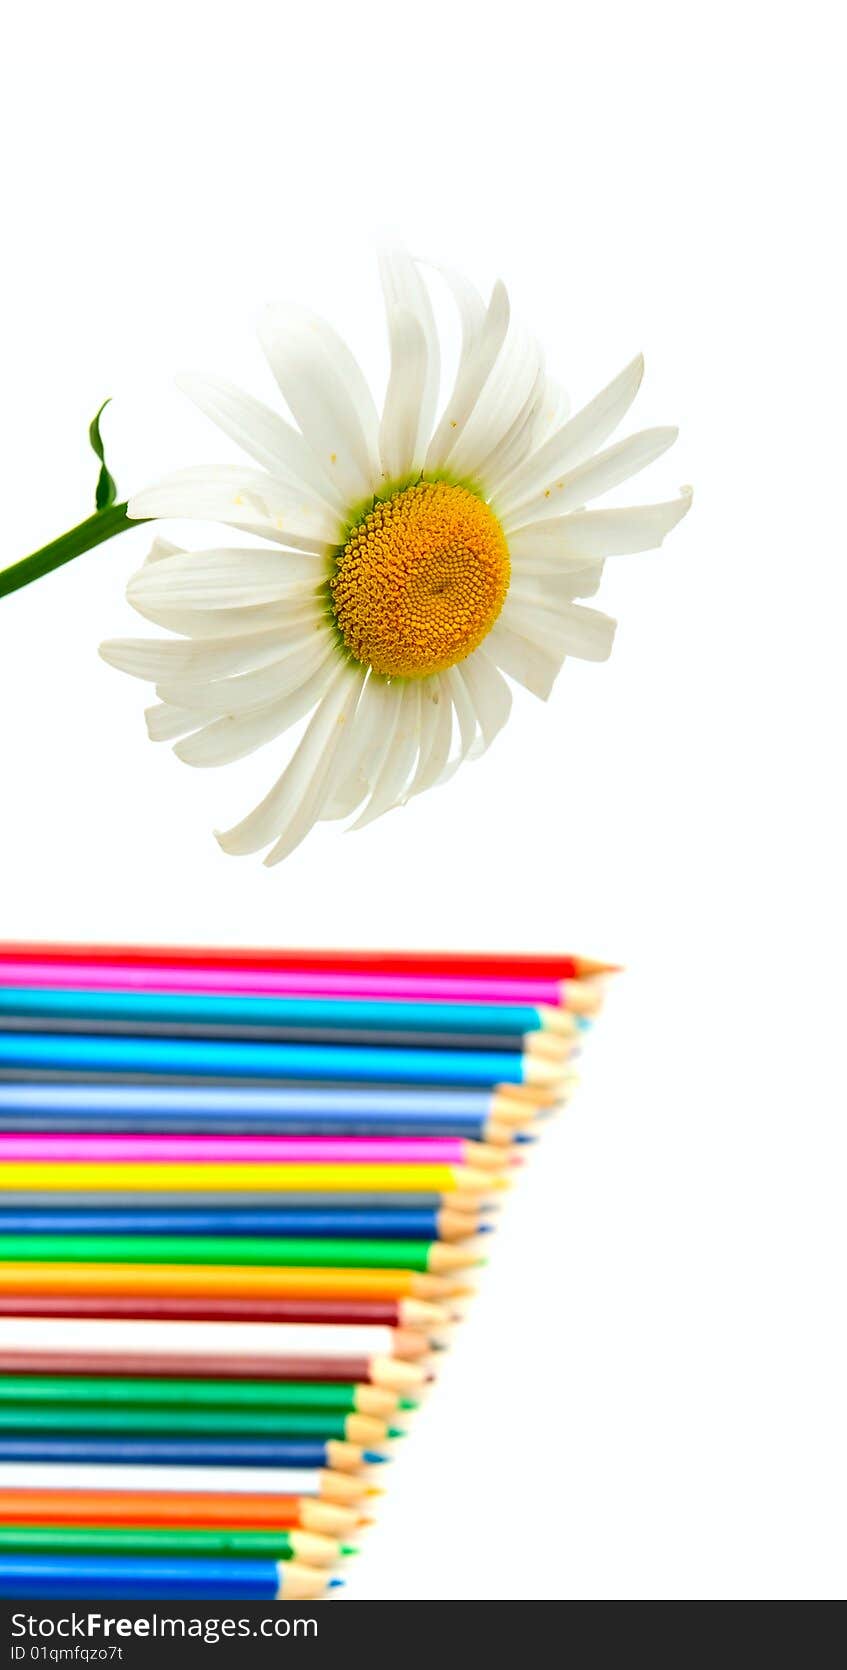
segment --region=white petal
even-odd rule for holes
[[[484,752],[491,744],[508,719],[511,708],[512,698],[509,686],[483,648],[479,648],[456,669],[465,685],[474,708],[482,736],[483,745],[479,752]]]
[[[513,323],[500,353],[460,433],[448,455],[449,469],[456,475],[476,480],[481,478],[487,460],[519,417],[534,388],[540,365],[538,346],[528,334]]]
[[[486,639],[487,650],[503,673],[520,684],[541,700],[547,700],[561,667],[563,657],[523,637],[511,628],[501,615]]]
[[[458,725],[458,748],[454,757],[448,761],[438,780],[440,784],[446,783],[466,760],[482,751],[483,743],[479,732],[476,712],[466,684],[462,678],[458,667],[452,667],[442,677],[447,686]]]
[[[566,390],[547,375],[544,396],[536,416],[532,442],[532,452],[537,451],[565,424],[570,415],[570,400]]]
[[[416,786],[428,763],[438,725],[440,697],[437,680],[433,677],[415,681],[419,689],[418,744],[417,764],[413,777],[408,782],[399,803],[405,804],[416,791]]]
[[[326,504],[304,488],[300,490],[267,474],[244,467],[219,465],[193,468],[177,472],[131,497],[127,512],[133,519],[178,518],[219,522],[307,551],[323,552],[338,545],[341,534],[341,520]]]
[[[380,435],[380,450],[383,468],[389,478],[419,472],[423,466],[434,421],[440,383],[440,347],[429,294],[417,266],[404,250],[394,250],[381,255],[380,268],[385,297],[391,355],[391,371]],[[404,445],[392,443],[389,426],[393,418],[397,419],[404,434]]]
[[[223,379],[203,374],[184,374],[177,378],[177,384],[212,421],[269,472],[306,486],[317,496],[326,500],[337,513],[343,514],[346,508],[330,478],[320,467],[302,435],[272,409]]]
[[[415,764],[420,743],[420,681],[411,679],[404,682],[399,693],[396,686],[388,686],[395,691],[396,707],[395,721],[383,759],[374,779],[373,791],[362,813],[351,828],[360,829],[399,804]]]
[[[543,609],[549,603],[552,607],[558,602],[565,602],[595,594],[602,578],[603,562],[596,562],[577,569],[553,573],[530,573],[514,569],[506,606],[510,598],[513,604],[523,602]]]
[[[409,788],[406,798],[411,798],[425,791],[442,780],[449,761],[453,731],[453,704],[449,683],[444,676],[440,675],[426,682],[431,688],[424,691],[423,705],[425,711],[427,698],[434,704],[436,714],[435,725],[432,729],[428,750],[421,746],[417,772]]]
[[[264,708],[299,690],[314,673],[325,664],[336,646],[331,636],[326,632],[320,640],[311,639],[295,645],[268,665],[233,677],[204,682],[178,680],[157,685],[157,695],[162,702],[196,713],[198,723]]]
[[[546,520],[513,532],[509,541],[510,552],[520,560],[533,557],[551,566],[568,565],[612,556],[642,552],[660,546],[666,536],[685,516],[692,502],[692,489],[684,488],[677,499],[660,503],[600,510],[574,512],[565,517]]]
[[[545,380],[543,370],[539,367],[534,384],[523,406],[508,429],[480,466],[484,474],[487,487],[491,494],[496,493],[496,484],[512,466],[521,460],[531,448],[538,415],[544,398]]]
[[[611,652],[617,622],[606,615],[575,603],[564,603],[551,606],[550,601],[543,607],[507,600],[502,617],[505,626],[554,654],[593,661],[605,661]]]
[[[379,480],[377,411],[360,368],[344,342],[326,322],[305,310],[277,306],[267,309],[260,325],[260,339],[284,398],[322,470],[327,471],[344,505],[353,506],[372,495]]]
[[[494,287],[483,326],[459,367],[454,389],[428,449],[426,467],[428,471],[438,470],[446,464],[452,449],[461,437],[464,429],[503,346],[509,323],[509,300],[504,286],[499,281]]]
[[[385,739],[387,688],[383,680],[369,674],[363,687],[352,723],[345,741],[344,776],[336,785],[322,812],[322,819],[337,820],[351,815],[369,792],[376,764],[382,757]]]
[[[312,599],[327,575],[323,560],[314,555],[256,549],[222,549],[180,553],[143,567],[129,581],[127,591],[128,600],[143,613],[159,607],[218,609],[225,610],[283,601],[293,595],[294,602]]]
[[[277,658],[286,635],[301,634],[306,630],[303,622],[285,628],[277,627],[243,636],[234,635],[224,640],[181,640],[123,639],[109,641],[100,646],[100,655],[107,663],[128,674],[157,684],[169,679],[210,680],[224,678],[265,665]]]
[[[173,708],[162,704],[156,704],[145,710],[145,718],[150,741],[172,741],[185,735],[196,728],[198,722],[197,715],[186,710]]]
[[[335,651],[331,648],[326,660],[316,672],[295,690],[270,705],[236,716],[217,719],[177,746],[174,750],[185,763],[200,767],[217,767],[245,757],[283,733],[312,709],[325,693],[331,678]]]
[[[578,548],[571,552],[568,541],[568,530],[572,521],[576,520],[576,513],[569,516],[551,517],[511,531],[508,541],[511,562],[514,573],[561,574],[583,568],[589,560]]]
[[[413,473],[420,453],[422,391],[427,371],[427,343],[420,321],[407,311],[395,307],[388,315],[391,358],[391,368],[380,432],[380,455],[383,474],[387,481],[393,481]]]
[[[228,609],[175,608],[134,604],[137,612],[155,624],[194,641],[227,640],[264,633],[274,628],[285,629],[294,622],[307,623],[314,620],[317,598],[310,593],[305,601],[288,599],[280,603]]]
[[[461,331],[461,348],[454,385],[454,393],[463,368],[480,338],[486,319],[486,306],[476,287],[457,270],[434,263],[418,261],[417,265],[437,272],[449,288],[459,315]]]
[[[552,485],[556,478],[591,455],[619,425],[635,398],[643,376],[643,357],[638,355],[612,382],[547,440],[498,487],[497,501],[500,511],[504,513]]]
[[[242,821],[227,832],[217,835],[224,852],[242,855],[258,851],[283,835],[302,809],[309,818],[313,802],[323,786],[334,755],[343,741],[344,723],[361,688],[361,675],[351,673],[348,664],[339,662],[331,678],[325,681],[320,702],[297,748],[283,773],[264,800]]]
[[[560,516],[609,491],[643,469],[667,450],[677,438],[677,428],[665,427],[640,431],[596,455],[557,479],[544,492],[500,516],[506,533],[538,521]]]

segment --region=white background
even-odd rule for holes
[[[87,514],[94,476],[84,426],[106,393],[111,462],[124,492],[185,463],[234,455],[171,386],[176,370],[208,368],[273,398],[251,325],[271,297],[305,300],[344,329],[378,383],[386,368],[373,250],[386,231],[488,285],[501,274],[579,404],[643,347],[648,368],[634,423],[680,422],[678,446],[644,478],[645,498],[696,484],[694,511],[661,552],[610,563],[600,600],[622,623],[609,666],[568,665],[547,708],[525,698],[492,753],[453,783],[356,837],[321,831],[279,871],[223,857],[210,836],[257,800],[279,769],[276,749],[222,774],[192,772],[144,738],[144,689],[97,661],[99,639],[138,630],[122,592],[147,543],[140,530],[0,605],[0,935],[572,947],[629,965],[587,1055],[582,1091],[517,1190],[473,1317],[394,1471],[379,1525],[349,1577],[349,1597],[817,1597],[844,1594],[844,1058],[843,907],[844,377],[840,58],[829,4],[567,5],[288,6],[258,0],[45,6],[18,12],[0,88],[4,164],[2,363],[3,564]]]

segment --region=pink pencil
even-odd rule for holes
[[[157,1163],[179,1163],[388,1164],[487,1164],[498,1168],[508,1157],[508,1152],[458,1138],[366,1138],[153,1136],[65,1134],[48,1135],[0,1134],[0,1162]]]
[[[180,993],[201,993],[255,996],[323,997],[469,1003],[566,1006],[572,982],[543,979],[498,979],[323,971],[256,970],[86,963],[81,960],[39,963],[22,959],[0,958],[0,986]]]

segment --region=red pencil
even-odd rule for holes
[[[450,1313],[430,1302],[414,1299],[388,1300],[321,1300],[254,1297],[241,1299],[216,1296],[130,1295],[0,1294],[0,1316],[166,1320],[253,1323],[257,1322],[362,1325],[384,1326],[398,1330],[397,1341],[401,1348],[408,1344],[405,1331],[411,1329],[424,1334],[438,1330],[450,1320]]]
[[[376,1385],[388,1390],[412,1394],[427,1382],[429,1371],[419,1365],[395,1358],[350,1356],[324,1357],[269,1356],[265,1357],[161,1354],[149,1354],[12,1350],[0,1350],[0,1374],[43,1376],[69,1375],[89,1377],[171,1378],[321,1381]]]
[[[135,946],[99,944],[0,942],[0,959],[41,962],[83,961],[90,964],[111,963],[158,965],[164,967],[318,971],[367,971],[382,974],[453,975],[474,978],[581,979],[618,971],[617,966],[568,953],[538,955],[510,952],[397,951],[376,949],[230,948],[170,946]]]
[[[350,1532],[360,1521],[359,1511],[326,1501],[280,1494],[162,1491],[88,1490],[31,1488],[0,1489],[0,1521],[17,1525],[82,1526],[182,1526],[192,1529],[306,1529],[335,1536]]]

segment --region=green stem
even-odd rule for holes
[[[123,502],[98,511],[77,526],[10,567],[0,571],[0,598],[22,588],[56,569],[69,561],[126,530],[141,525],[141,521],[130,519],[127,514],[127,503]]]

